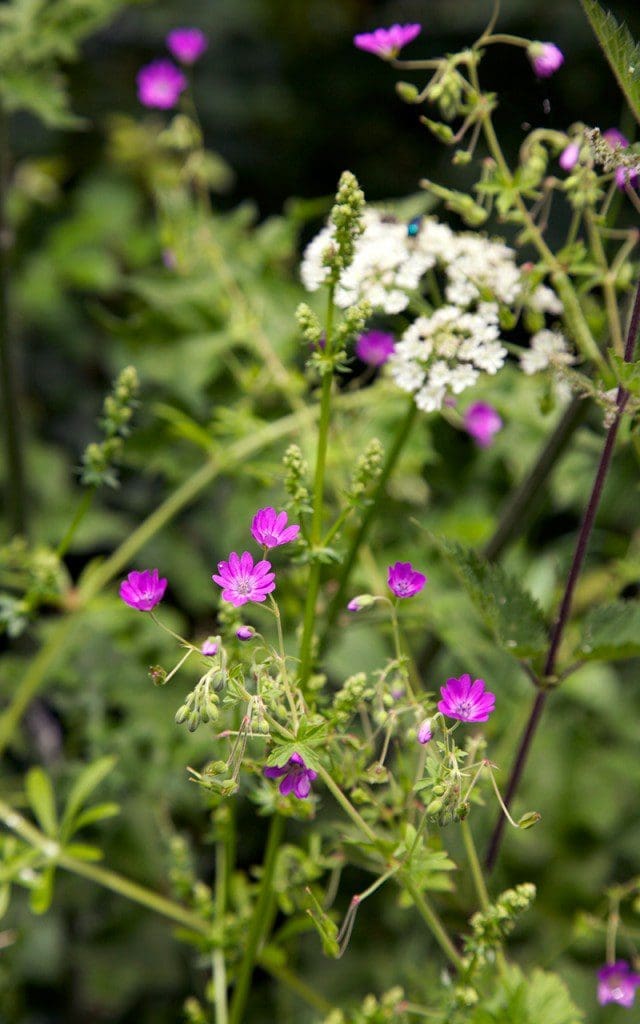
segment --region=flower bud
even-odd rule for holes
[[[255,634],[255,630],[250,626],[240,626],[236,631],[236,636],[239,640],[243,641],[247,641],[253,638]]]
[[[420,725],[418,729],[417,736],[418,742],[423,745],[429,743],[433,736],[431,719],[425,719]]]
[[[528,829],[535,825],[541,818],[540,812],[528,812],[520,818],[517,824],[519,829]]]
[[[368,594],[361,594],[350,600],[347,606],[347,609],[354,612],[358,612],[373,605],[375,602],[375,596]]]
[[[401,100],[408,103],[414,103],[417,101],[419,94],[417,87],[413,84],[402,81],[396,82],[396,91]]]

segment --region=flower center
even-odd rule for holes
[[[239,594],[245,595],[251,592],[253,588],[253,585],[251,579],[247,577],[238,577],[236,583],[236,589]]]
[[[469,715],[472,711],[473,707],[473,702],[468,699],[463,699],[456,702],[456,709],[460,715],[465,717]]]

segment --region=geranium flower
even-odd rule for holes
[[[439,711],[445,716],[467,722],[486,722],[495,708],[495,695],[490,692],[485,692],[485,681],[477,678],[472,684],[470,674],[464,674],[459,678],[449,678],[446,683],[441,689],[442,700],[438,704]]]
[[[130,572],[125,580],[121,582],[119,594],[122,600],[131,607],[143,611],[150,611],[161,601],[167,586],[167,578],[159,578],[158,568],[153,570],[135,571]]]
[[[257,543],[268,548],[276,547],[287,543],[297,538],[300,530],[300,525],[293,525],[287,526],[288,515],[284,510],[278,514],[272,506],[258,510],[252,521],[251,532]]]
[[[174,29],[167,34],[166,41],[167,47],[174,57],[185,65],[191,65],[206,51],[208,44],[206,36],[199,28],[187,28]]]
[[[635,991],[640,985],[640,974],[632,972],[628,963],[623,959],[612,964],[608,964],[599,969],[597,973],[598,983],[598,1000],[601,1005],[613,1002],[628,1008],[633,1005],[635,997]]]
[[[388,28],[379,28],[372,32],[359,34],[354,37],[354,45],[358,48],[387,60],[395,58],[402,47],[406,45],[421,33],[421,25],[416,23],[403,25],[395,24]]]
[[[392,566],[388,567],[388,586],[397,598],[407,598],[413,596],[422,590],[427,580],[426,576],[414,569],[410,562],[405,563],[397,562]]]
[[[267,767],[262,770],[266,778],[275,779],[282,778],[278,789],[283,796],[293,793],[299,800],[308,797],[311,789],[311,782],[317,778],[317,772],[306,767],[305,763],[301,755],[294,753],[286,765],[279,767]]]
[[[546,78],[551,76],[561,67],[564,62],[564,55],[560,49],[553,43],[549,42],[533,42],[527,49],[527,53],[536,74],[540,78]]]
[[[380,366],[386,363],[395,350],[395,341],[393,336],[389,333],[377,330],[371,330],[360,335],[355,346],[355,353],[362,362],[372,366]]]
[[[469,435],[482,447],[487,447],[491,445],[494,436],[503,426],[502,419],[494,408],[487,403],[477,402],[470,406],[464,414],[464,426]]]
[[[144,106],[161,109],[172,109],[178,101],[180,95],[187,85],[187,81],[184,75],[170,60],[161,59],[152,62],[139,70],[137,77],[138,96],[140,101]]]
[[[238,607],[250,602],[262,603],[275,588],[275,576],[271,569],[270,561],[262,560],[254,564],[252,555],[246,551],[240,556],[235,552],[231,552],[228,561],[222,561],[218,563],[218,574],[213,574],[212,579],[223,588],[222,593],[223,600],[228,601]]]

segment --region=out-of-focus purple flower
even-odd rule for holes
[[[629,964],[623,960],[612,964],[608,964],[599,969],[597,973],[598,983],[598,1001],[602,1005],[613,1002],[628,1008],[634,1004],[635,991],[640,985],[640,975],[631,971]]]
[[[477,678],[472,684],[470,674],[464,674],[459,678],[449,678],[446,683],[441,689],[442,700],[438,703],[438,710],[445,716],[467,722],[483,722],[488,720],[489,716],[495,708],[495,695],[485,690],[485,681]]]
[[[208,637],[203,643],[201,647],[201,653],[206,656],[213,656],[217,653],[218,649],[218,644],[212,637]]]
[[[299,800],[308,797],[311,789],[311,782],[317,778],[317,772],[306,767],[305,763],[301,755],[294,753],[286,765],[279,767],[267,767],[263,769],[264,776],[271,779],[282,778],[278,789],[283,796],[293,793]]]
[[[491,445],[494,436],[503,426],[502,419],[494,408],[487,403],[477,402],[470,406],[464,414],[464,428],[480,447],[487,447]]]
[[[425,719],[420,725],[418,729],[417,736],[418,742],[423,745],[425,745],[431,741],[433,735],[432,728],[432,724],[430,719]]]
[[[171,30],[166,37],[166,45],[173,56],[183,64],[190,65],[197,61],[207,49],[208,43],[206,36],[199,28],[188,27]]]
[[[405,687],[397,686],[391,689],[391,696],[394,701],[400,700],[405,694]]]
[[[164,59],[159,59],[141,68],[137,76],[138,97],[143,106],[162,109],[172,109],[177,103],[180,95],[187,86],[187,81],[184,75],[171,61]]]
[[[287,543],[297,538],[300,530],[300,525],[293,525],[287,526],[288,515],[284,510],[278,514],[272,506],[259,510],[252,519],[251,533],[258,544],[268,548],[276,547]]]
[[[162,249],[161,256],[162,262],[165,268],[172,271],[177,268],[177,262],[175,254],[173,250],[169,248]]]
[[[406,45],[420,34],[422,25],[413,23],[403,25],[395,24],[388,28],[379,28],[370,33],[357,34],[354,38],[354,45],[358,48],[387,60],[395,58],[402,47]]]
[[[351,599],[347,605],[347,610],[354,612],[358,612],[374,604],[375,598],[369,594],[361,594]]]
[[[255,630],[250,626],[245,625],[237,628],[236,633],[236,638],[242,641],[247,641],[251,639],[255,636]]]
[[[119,592],[122,600],[131,607],[143,611],[150,611],[161,601],[167,586],[167,578],[159,578],[159,573],[157,569],[137,571],[130,572],[125,580],[121,583]]]
[[[536,75],[540,78],[546,78],[551,76],[561,67],[564,62],[564,55],[560,49],[553,43],[549,42],[532,42],[527,49],[527,54],[530,60]]]
[[[422,590],[427,580],[426,576],[414,569],[411,563],[396,562],[393,566],[389,566],[388,571],[388,586],[397,598],[407,598],[413,596]]]
[[[566,146],[559,156],[559,163],[562,169],[568,172],[572,170],[579,160],[580,150],[580,144],[573,142]]]
[[[262,602],[266,600],[267,595],[275,589],[275,575],[271,570],[270,561],[262,560],[254,564],[252,555],[246,551],[239,555],[235,552],[230,553],[228,561],[222,561],[218,563],[218,573],[212,575],[212,579],[223,588],[222,593],[223,600],[228,601],[237,607],[241,606],[249,602]]]
[[[627,184],[634,189],[638,186],[638,172],[629,168],[623,167],[617,167],[615,170],[615,178],[616,184],[619,189],[624,190]],[[602,137],[613,149],[617,146],[623,149],[629,148],[629,141],[616,127],[608,129],[602,133]]]
[[[390,333],[377,330],[371,330],[360,335],[355,346],[356,355],[363,362],[372,366],[380,366],[386,363],[395,350],[395,339]]]

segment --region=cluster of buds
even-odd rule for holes
[[[121,456],[124,440],[129,434],[132,416],[137,403],[139,384],[137,373],[134,367],[128,366],[122,370],[115,382],[111,393],[105,398],[102,417],[99,422],[104,435],[104,441],[89,443],[82,457],[81,481],[84,485],[96,487],[104,484],[117,488],[118,482],[115,466]]]
[[[200,724],[216,721],[219,715],[219,693],[224,689],[226,682],[226,675],[224,671],[217,667],[209,670],[199,681],[194,689],[188,695],[184,703],[177,711],[175,717],[176,724],[180,725],[186,722],[189,732],[195,732]]]
[[[513,930],[518,916],[528,910],[536,895],[536,887],[531,883],[523,883],[502,893],[488,909],[475,913],[470,921],[472,932],[465,940],[465,953],[481,961],[500,946],[506,936]]]

